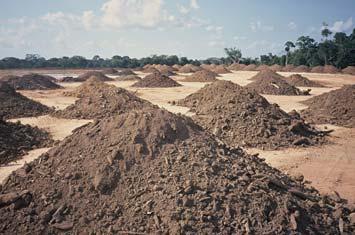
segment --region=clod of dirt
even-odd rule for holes
[[[115,79],[115,80],[120,81],[130,81],[141,80],[141,77],[140,77],[136,75],[127,75],[125,76],[120,76],[116,78]]]
[[[116,75],[118,72],[116,69],[112,68],[107,68],[101,71],[103,74],[112,75]]]
[[[324,71],[324,66],[314,66],[316,67],[312,67],[310,72],[315,73],[323,73]]]
[[[290,72],[310,72],[310,68],[309,67],[304,65],[301,65],[296,67]]]
[[[215,67],[216,68],[211,69],[211,71],[217,74],[224,74],[231,73],[231,71],[224,67],[226,66],[223,65],[219,65]]]
[[[26,154],[27,151],[38,148],[49,147],[53,142],[50,135],[46,132],[37,128],[38,127],[32,127],[28,125],[23,125],[19,123],[13,123],[4,121],[0,117],[0,165],[8,163],[17,159]]]
[[[252,89],[259,93],[263,94],[278,95],[309,95],[309,91],[302,91],[286,82],[284,77],[270,70],[264,70],[260,72],[256,75],[249,79],[254,81],[246,86],[247,88]]]
[[[228,67],[229,70],[239,71],[243,70],[246,66],[247,65],[243,64],[234,63],[229,66]]]
[[[202,68],[201,67],[190,64],[187,64],[183,66],[179,69],[179,71],[177,72],[182,73],[192,73],[196,72],[200,70],[202,70]]]
[[[303,182],[294,180],[268,165],[258,157],[248,155],[239,148],[228,148],[217,141],[188,118],[176,115],[160,109],[148,109],[121,114],[90,124],[78,129],[58,146],[28,165],[29,169],[26,174],[21,173],[24,168],[12,174],[0,189],[0,200],[4,202],[0,206],[0,221],[1,231],[6,234],[21,234],[30,232],[34,234],[60,234],[66,229],[68,233],[125,234],[191,234],[195,233],[208,234],[219,234],[223,233],[236,234],[337,234],[340,220],[343,232],[350,233],[354,232],[347,219],[351,211],[345,203],[337,204],[331,197],[321,196],[315,189],[307,188]],[[13,199],[18,195],[29,195],[19,207]]]
[[[189,107],[191,112],[195,112],[193,119],[199,124],[214,134],[224,142],[231,146],[261,147],[267,149],[276,149],[282,147],[288,147],[297,145],[297,141],[301,138],[307,139],[307,145],[311,145],[324,142],[323,133],[317,131],[304,123],[301,119],[292,117],[283,111],[276,105],[272,105],[264,98],[255,92],[228,81],[218,81],[205,86],[205,87],[181,100],[177,101],[177,105]]]
[[[310,80],[307,78],[299,74],[294,74],[288,77],[284,78],[284,80],[290,84],[290,85],[298,87],[326,87],[321,84],[315,81]]]
[[[323,124],[328,123],[341,126],[350,127],[355,127],[355,85],[346,85],[339,89],[328,92],[314,97],[303,102],[304,103],[309,106],[309,107],[301,112],[302,116],[309,122],[312,123]]]
[[[162,74],[158,72],[159,73],[156,73],[150,74],[146,76],[141,80],[133,84],[132,87],[152,87],[150,88],[159,87],[177,87],[182,85],[178,83],[169,77]]]
[[[0,119],[2,117],[6,119],[37,116],[47,114],[52,111],[50,108],[38,102],[32,100],[26,97],[15,91],[13,87],[6,83],[7,82],[0,81]]]
[[[324,73],[328,73],[332,74],[339,73],[340,71],[339,69],[332,65],[325,65],[323,71]]]
[[[254,64],[250,64],[248,65],[241,70],[245,71],[256,71],[257,66]]]
[[[58,89],[62,88],[61,86],[55,83],[56,79],[55,78],[50,76],[32,73],[31,74],[27,74],[22,76],[7,76],[2,78],[1,80],[6,82],[15,89],[18,90],[43,90]]]
[[[95,77],[99,80],[102,81],[113,81],[113,79],[104,75],[102,72],[94,71],[89,71],[77,77],[76,80],[79,82],[83,82],[94,76]]]
[[[72,94],[73,94],[80,98],[73,104],[63,110],[59,110],[51,115],[62,118],[81,119],[98,119],[115,115],[120,113],[151,106],[149,102],[139,98],[124,89],[116,87],[112,85],[105,84],[104,82],[93,79],[89,79],[76,89]]]
[[[124,69],[120,71],[116,74],[120,76],[137,75],[133,70],[129,69]]]
[[[210,82],[217,81],[216,77],[219,75],[211,71],[205,69],[196,72],[189,76],[188,76],[183,80],[181,81],[186,82]]]
[[[355,66],[349,66],[345,68],[342,70],[343,73],[348,74],[355,75]]]

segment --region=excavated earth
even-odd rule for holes
[[[307,91],[302,91],[290,84],[285,81],[285,77],[282,76],[273,71],[269,70],[262,70],[256,75],[249,79],[254,81],[245,86],[248,88],[254,90],[259,93],[263,94],[276,95],[309,95],[309,90]]]
[[[104,73],[97,71],[89,71],[79,76],[75,79],[78,82],[83,82],[94,76],[95,77],[99,80],[104,81],[113,81],[113,79],[109,77],[107,77]]]
[[[16,90],[43,90],[58,89],[62,88],[61,86],[55,83],[56,79],[50,76],[31,73],[32,74],[28,74],[21,76],[7,76],[2,78],[1,81],[5,81]]]
[[[183,66],[177,71],[180,73],[192,73],[196,72],[200,70],[202,70],[202,68],[201,67],[190,64],[187,64]]]
[[[101,72],[104,74],[112,75],[116,75],[118,72],[116,69],[112,68],[105,68],[107,69],[103,69]]]
[[[275,149],[296,146],[302,146],[320,144],[325,142],[324,133],[316,130],[310,126],[305,124],[298,114],[289,115],[283,111],[275,104],[271,104],[264,98],[255,92],[228,81],[217,81],[204,87],[198,91],[175,103],[178,105],[189,107],[191,112],[195,112],[193,119],[199,124],[212,133],[222,141],[231,146],[235,146],[256,147],[266,149]]]
[[[294,72],[310,72],[311,69],[307,66],[303,65],[301,65],[296,67],[291,71]]]
[[[183,80],[181,81],[186,82],[212,82],[217,81],[216,77],[219,75],[209,70],[204,69],[199,71],[198,71],[189,76],[188,76]]]
[[[355,75],[355,66],[349,66],[345,68],[342,70],[343,73],[348,74]]]
[[[299,74],[294,74],[290,76],[283,79],[291,85],[297,87],[326,87],[321,84],[315,81],[310,80],[307,78]]]
[[[144,88],[145,87],[149,88],[160,87],[177,87],[182,85],[180,84],[169,77],[160,73],[161,72],[155,72],[157,73],[153,73],[146,76],[141,80],[133,84],[132,87],[140,87]]]
[[[354,227],[349,226],[354,210],[337,197],[322,196],[313,188],[309,188],[304,185],[302,176],[293,179],[268,165],[258,157],[248,155],[238,148],[232,149],[216,141],[211,135],[204,131],[189,118],[179,116],[157,108],[152,108],[113,116],[87,125],[76,130],[56,147],[24,167],[11,174],[0,189],[0,232],[6,234],[70,234],[218,234],[327,234],[354,233]]]
[[[50,108],[38,102],[32,100],[26,97],[15,91],[15,89],[11,86],[5,82],[0,81],[0,118],[11,119],[11,118],[30,117],[43,115],[52,112]]]
[[[309,107],[301,112],[302,115],[308,122],[313,123],[322,124],[328,123],[341,126],[353,128],[355,127],[355,85],[346,85],[339,89],[328,92],[314,97],[303,102],[304,103],[309,106]]]
[[[219,65],[210,70],[213,72],[217,74],[224,74],[231,73],[231,71],[227,69],[224,65]]]
[[[52,145],[53,141],[50,135],[46,132],[36,127],[32,127],[29,125],[23,125],[19,123],[15,123],[7,122],[1,119],[0,120],[0,165],[6,164],[19,158],[27,153],[27,151],[38,148],[48,147]],[[0,193],[0,206],[1,208],[3,201]],[[1,234],[1,228],[0,231]]]
[[[127,75],[123,76],[120,76],[115,78],[115,80],[120,81],[127,81],[142,80],[140,79],[142,78],[137,75]]]

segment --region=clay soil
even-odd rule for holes
[[[323,85],[317,82],[309,80],[309,79],[299,74],[294,74],[288,77],[285,77],[284,80],[291,85],[297,87],[324,87]]]
[[[37,74],[34,74],[30,73],[32,74],[28,74],[21,76],[6,76],[0,79],[3,81],[5,81],[16,90],[41,90],[58,89],[62,88],[62,87],[54,82],[55,78],[50,76]]]
[[[159,72],[145,76],[142,80],[141,80],[133,84],[132,87],[156,87],[174,87],[181,86],[179,83],[167,76],[162,74]]]
[[[181,81],[188,82],[210,82],[217,81],[216,77],[219,75],[211,71],[204,69],[199,71],[198,71],[189,76],[188,76],[183,80]]]

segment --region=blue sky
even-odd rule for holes
[[[223,48],[235,46],[241,49],[244,57],[255,57],[270,52],[278,54],[283,54],[283,44],[289,40],[295,41],[300,35],[308,35],[319,40],[320,29],[323,21],[327,22],[333,32],[342,31],[348,33],[354,28],[355,12],[355,0],[300,0],[296,1],[282,0],[217,0],[69,0],[3,0],[0,10],[0,58],[14,56],[22,58],[28,53],[37,53],[47,58],[54,57],[81,55],[91,59],[96,54],[108,59],[114,55],[126,55],[138,58],[155,54],[173,54],[198,59],[224,55]]]

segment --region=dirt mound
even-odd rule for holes
[[[141,72],[148,73],[160,73],[159,70],[155,69],[157,68],[152,67],[148,67],[146,68]]]
[[[152,105],[148,102],[139,98],[124,89],[109,85],[97,80],[89,79],[79,87],[78,87],[74,93],[81,98],[63,110],[59,110],[52,114],[54,116],[63,118],[82,119],[98,119],[114,115],[131,110],[140,109],[147,106],[148,107]]]
[[[158,72],[159,73],[156,73],[150,74],[146,76],[141,80],[132,85],[132,87],[156,87],[177,87],[182,85],[178,83],[169,77],[162,74]]]
[[[182,66],[177,64],[176,64],[171,67],[175,70],[173,71],[178,71]]]
[[[254,64],[250,64],[248,65],[241,70],[245,71],[256,71],[257,66]]]
[[[348,74],[355,75],[355,66],[349,66],[345,68],[342,70],[343,73]]]
[[[328,73],[332,74],[339,73],[340,71],[339,69],[332,65],[325,65],[323,71],[324,73]]]
[[[107,68],[101,71],[103,74],[114,75],[115,75],[119,72],[115,69],[111,68]]]
[[[224,65],[219,65],[215,67],[216,68],[211,69],[211,71],[217,74],[224,74],[231,73],[231,71],[227,69],[226,69]]]
[[[322,124],[328,123],[341,126],[350,127],[355,127],[355,85],[347,85],[339,89],[328,92],[304,101],[305,105],[306,103],[310,107],[302,111],[302,115],[305,119],[311,123],[315,123]]]
[[[141,80],[141,77],[140,77],[136,75],[125,75],[127,76],[122,76],[115,78],[115,80],[120,81],[128,81]]]
[[[212,69],[213,69],[217,66],[214,64],[201,64],[200,67],[205,70],[209,70],[212,71]]]
[[[124,69],[122,70],[118,72],[117,71],[117,75],[122,76],[133,75],[137,75],[133,70],[129,69]]]
[[[309,91],[304,92],[286,82],[284,77],[270,70],[265,70],[261,71],[250,79],[254,81],[246,86],[246,87],[250,89],[252,89],[259,93],[263,94],[278,95],[309,95]]]
[[[300,87],[326,87],[321,84],[315,81],[310,80],[307,78],[299,74],[294,74],[290,76],[285,78],[285,82],[286,81],[293,86]]]
[[[287,72],[292,72],[290,71],[294,70],[295,66],[291,64],[289,64],[285,66],[282,70],[282,71]]]
[[[15,91],[13,87],[6,83],[7,82],[0,81],[0,120],[2,117],[6,119],[25,117],[29,117],[43,115],[48,113],[52,110],[50,108],[38,102],[32,100],[26,97]]]
[[[304,65],[301,65],[296,67],[290,72],[310,72],[310,68],[309,67]]]
[[[45,147],[49,147],[53,142],[49,134],[46,132],[37,128],[38,127],[32,127],[28,125],[23,125],[19,123],[13,123],[4,121],[0,117],[0,165],[8,163],[15,160],[24,155],[30,150]],[[0,199],[0,208],[2,203]]]
[[[43,90],[58,89],[62,88],[61,86],[55,83],[56,79],[50,76],[32,73],[31,74],[27,74],[22,76],[7,76],[2,78],[1,80],[6,82],[15,89],[18,90]]]
[[[275,72],[282,71],[283,71],[283,66],[276,64],[275,64],[271,66],[270,65],[269,69]]]
[[[219,75],[211,71],[207,70],[204,69],[196,72],[182,80],[184,82],[210,82],[217,81],[216,77]]]
[[[173,68],[169,66],[165,65],[157,65],[156,68],[160,73],[166,76],[173,76],[177,74],[175,73]]]
[[[244,64],[232,63],[234,64],[232,64],[229,66],[228,67],[229,70],[239,71],[242,70],[247,66]]]
[[[113,81],[113,79],[106,76],[101,72],[95,71],[89,71],[81,75],[76,78],[77,81],[83,82],[94,76],[95,77],[99,80],[102,81]]]
[[[182,73],[192,73],[196,72],[200,70],[202,70],[202,68],[201,67],[190,64],[187,64],[183,66],[179,69],[179,71],[177,72]]]
[[[58,82],[81,82],[81,81],[74,77],[68,76],[60,78],[59,77]]]
[[[323,134],[304,124],[302,120],[293,118],[278,107],[267,102],[267,100],[255,92],[228,81],[218,81],[208,85],[196,92],[177,102],[178,105],[190,107],[192,112],[197,112],[193,118],[196,122],[214,134],[224,142],[231,146],[259,147],[269,149],[276,149],[282,147],[288,147],[296,145],[308,144],[312,145],[324,141],[322,138]]]
[[[58,146],[10,176],[1,189],[0,219],[1,229],[5,234],[21,234],[30,232],[34,234],[84,233],[109,234],[219,234],[223,233],[236,234],[313,234],[322,233],[337,234],[340,222],[342,231],[350,233],[355,230],[349,226],[349,215],[352,211],[339,199],[320,195],[315,189],[306,187],[301,176],[295,180],[270,167],[262,160],[255,156],[248,155],[241,150],[228,148],[216,141],[188,118],[176,115],[160,109],[134,111],[92,123],[78,129]]]
[[[269,66],[267,65],[259,65],[256,69],[257,71],[270,70]]]
[[[324,67],[322,66],[316,66],[310,69],[312,70],[309,72],[316,73],[323,73],[324,69]]]

